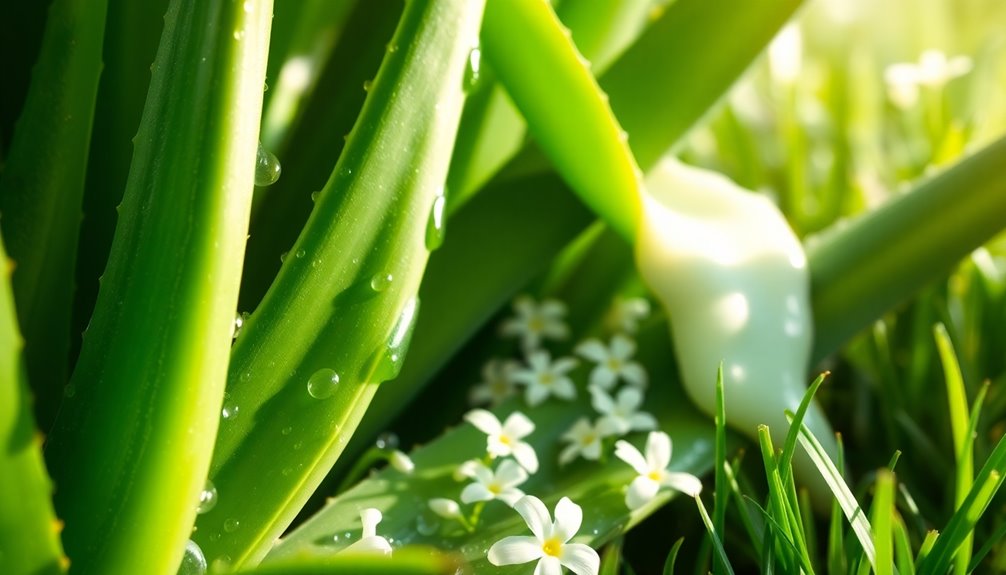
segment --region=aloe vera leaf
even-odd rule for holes
[[[396,377],[418,311],[416,296],[429,253],[437,238],[431,215],[442,202],[441,195],[463,101],[463,78],[485,5],[480,0],[456,0],[434,3],[410,2],[374,81],[356,126],[307,224],[268,293],[238,336],[232,353],[225,410],[230,415],[220,429],[210,476],[221,495],[215,508],[199,518],[195,536],[210,562],[225,560],[235,567],[256,563],[282,533],[340,455],[380,382]]]
[[[816,331],[813,358],[819,359],[839,346],[885,311],[898,305],[930,281],[946,273],[955,263],[1006,227],[1006,179],[1002,178],[1002,166],[1006,158],[1006,138],[1002,138],[877,209],[849,222],[834,226],[807,246],[812,282]]]
[[[457,575],[465,572],[457,558],[445,555],[431,549],[408,548],[396,549],[391,557],[349,553],[339,556],[308,556],[292,558],[288,561],[271,563],[248,570],[238,571],[239,575]]]
[[[76,358],[80,351],[81,335],[92,315],[99,287],[99,277],[106,267],[117,216],[116,209],[122,199],[133,151],[133,138],[137,133],[148,89],[151,63],[154,59],[163,27],[168,0],[152,0],[141,2],[133,0],[109,0],[102,57],[104,64],[98,89],[90,147],[100,153],[89,154],[82,207],[84,216],[80,225],[70,351],[70,358]]]
[[[467,534],[458,524],[443,520],[430,512],[426,504],[431,497],[457,498],[464,484],[453,480],[454,468],[465,460],[485,454],[486,436],[465,423],[411,453],[416,468],[408,477],[388,467],[331,500],[327,506],[283,539],[267,557],[267,564],[303,554],[334,553],[357,538],[360,529],[353,519],[358,508],[376,507],[385,515],[377,532],[405,544],[428,544],[460,553],[476,573],[527,573],[528,565],[496,569],[488,565],[484,551],[503,536],[527,534],[527,528],[519,515],[501,502],[490,502],[485,508],[475,533]],[[562,495],[584,506],[584,520],[577,541],[596,547],[629,529],[674,495],[665,490],[652,503],[631,513],[625,505],[623,489],[636,474],[630,466],[611,456],[605,463],[581,461],[560,468],[557,464],[560,437],[574,421],[590,411],[588,393],[581,387],[576,402],[550,401],[531,409],[512,401],[495,411],[499,417],[517,407],[536,423],[537,428],[527,439],[537,451],[541,468],[520,489],[543,499],[550,509]],[[663,384],[649,387],[646,405],[674,441],[673,469],[700,474],[710,470],[714,448],[713,424],[695,410],[677,383],[673,361],[666,352],[669,345],[666,326],[656,322],[640,333],[638,359],[646,366],[652,379]],[[638,433],[627,438],[638,446],[644,434]]]
[[[606,100],[584,59],[576,50],[568,32],[547,3],[536,0],[488,0],[482,38],[485,55],[527,122],[529,131],[551,160],[556,170],[577,194],[615,229],[628,238],[633,238],[640,212],[639,170],[626,141],[626,134],[618,125]],[[557,90],[563,94],[562,98],[553,97]],[[512,42],[514,37],[521,37],[521,42]]]
[[[357,0],[309,0],[302,2],[285,2],[297,10],[288,15],[296,21],[288,28],[282,52],[271,50],[268,76],[269,88],[264,109],[260,139],[264,147],[274,153],[281,154],[285,147],[287,136],[303,116],[305,110],[304,101],[313,90],[319,77],[340,37],[345,31],[345,24]]]
[[[173,0],[167,13],[109,261],[88,333],[45,452],[56,484],[56,509],[67,523],[63,542],[77,572],[175,574],[196,513],[196,503],[205,479],[220,413],[256,162],[257,135],[271,16],[271,1]]]
[[[32,67],[36,60],[41,46],[48,8],[48,2],[7,2],[0,9],[0,53],[6,56],[4,84],[0,94],[0,166],[9,146],[16,122],[21,113],[30,84]]]
[[[283,173],[273,186],[257,189],[255,194],[240,297],[240,309],[251,311],[258,305],[279,271],[281,263],[281,254],[289,250],[302,230],[313,208],[312,193],[322,189],[346,143],[345,138],[354,125],[365,99],[364,82],[372,78],[379,67],[401,15],[402,2],[356,2],[346,22],[346,27],[305,105],[304,117],[312,118],[310,122],[302,122],[292,129],[285,147],[278,151]]]
[[[656,19],[654,11],[659,11],[663,0],[609,0],[601,2],[594,0],[567,0],[556,6],[556,14],[564,25],[568,27],[577,50],[591,62],[590,68],[595,75],[600,75],[610,66],[625,49],[633,43],[648,23]]]
[[[367,414],[346,452],[351,457],[367,447],[375,434],[388,425],[476,330],[523,285],[542,270],[542,262],[551,259],[590,224],[582,203],[565,189],[557,175],[528,174],[512,180],[499,177],[448,220],[445,246],[432,257],[424,282],[443,298],[435,301],[424,295],[424,312],[417,321],[415,343],[396,383],[377,393],[373,409]],[[771,5],[736,5],[730,0],[676,0],[599,81],[611,97],[611,105],[620,119],[646,93],[642,103],[655,121],[645,121],[646,113],[626,115],[631,148],[645,170],[679,139],[729,87],[800,3],[789,0],[774,0]],[[655,97],[650,92],[677,93],[674,87],[696,71],[682,52],[704,59],[707,39],[716,35],[720,24],[735,32],[738,42],[715,48],[721,60],[703,60],[710,81],[689,87],[705,95],[706,108],[701,108],[689,93],[689,106],[669,105],[667,98]],[[482,282],[482,274],[496,269],[470,266],[474,254],[483,262],[506,262],[523,253],[523,261],[513,261],[505,276],[509,281]],[[502,225],[491,235],[481,235],[479,227],[493,212],[506,212],[510,221],[528,222],[526,226]],[[529,188],[539,189],[533,201],[519,191]],[[570,228],[562,228],[557,213],[569,219]],[[746,28],[745,22],[755,22],[764,29]],[[466,314],[453,312],[459,304],[466,306]],[[480,251],[463,245],[482,242]],[[665,70],[665,74],[653,75],[654,67]],[[700,6],[710,4],[710,15]],[[719,1],[722,9],[713,10]]]
[[[3,214],[3,232],[9,255],[16,265],[12,280],[19,321],[25,342],[25,362],[38,407],[40,423],[47,428],[59,404],[68,369],[73,282],[79,226],[92,120],[101,66],[101,52],[107,0],[59,0],[50,7],[41,49],[21,116],[16,125],[8,156],[0,180],[0,210]]]
[[[50,575],[64,572],[66,565],[59,539],[60,524],[56,519],[50,497],[51,485],[45,469],[41,448],[42,437],[36,430],[21,352],[24,344],[18,329],[10,276],[11,267],[0,243],[0,261],[6,265],[4,277],[0,279],[0,443],[3,447],[0,451],[0,564],[9,575]]]

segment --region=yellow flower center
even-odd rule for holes
[[[581,445],[587,446],[593,443],[597,440],[597,435],[592,433],[584,435],[581,439]]]
[[[663,472],[656,470],[650,472],[647,477],[656,482],[660,482],[663,478]]]
[[[499,495],[502,491],[502,487],[499,484],[493,483],[489,485],[488,484],[487,488],[491,493],[495,495]]]
[[[512,440],[508,436],[504,434],[500,434],[499,438],[499,442],[504,445],[509,446],[513,445],[512,444]]]
[[[552,538],[545,541],[542,546],[542,550],[546,555],[554,557],[559,557],[561,553],[562,543],[558,538]]]
[[[528,329],[532,332],[541,332],[544,330],[545,324],[544,320],[539,317],[535,317],[530,319],[528,323]]]
[[[621,360],[614,358],[610,358],[607,362],[608,369],[616,372],[620,370],[622,366]]]
[[[497,380],[490,382],[490,388],[493,393],[497,395],[502,395],[506,394],[509,390],[509,384],[504,380]]]
[[[539,381],[540,384],[546,386],[551,385],[556,379],[554,375],[549,372],[541,374]]]

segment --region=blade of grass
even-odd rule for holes
[[[433,3],[409,2],[391,43],[399,48],[388,51],[344,150],[305,227],[270,290],[244,326],[234,346],[228,375],[229,417],[218,434],[210,476],[221,495],[215,508],[198,518],[196,538],[210,562],[226,560],[233,568],[255,563],[270,550],[342,452],[380,383],[397,377],[417,315],[416,293],[431,249],[435,249],[439,222],[430,215],[443,203],[440,197],[463,101],[463,76],[482,16],[483,4],[480,0],[453,0]],[[257,493],[255,498],[224,497],[228,493]]]
[[[674,575],[677,557],[684,542],[683,536],[676,541],[669,552],[664,564],[662,575]]]
[[[886,470],[880,470],[877,475],[874,498],[871,511],[874,548],[876,549],[875,570],[876,575],[894,575],[894,565],[893,526],[895,487],[896,482],[894,474]]]
[[[968,409],[964,380],[950,336],[944,324],[938,323],[932,328],[944,373],[952,438],[956,463],[955,468],[955,490],[954,502],[955,510],[960,507],[971,488],[974,474],[972,454],[973,448],[973,436],[968,433],[974,431],[969,424],[970,417]],[[973,536],[969,535],[965,540],[955,556],[954,574],[962,575],[966,572],[973,549]]]
[[[730,486],[727,481],[726,442],[726,420],[725,400],[723,390],[723,366],[722,361],[717,368],[716,393],[717,414],[714,419],[716,430],[714,481],[714,495],[713,524],[715,533],[725,534],[726,518],[726,513],[730,495]],[[714,563],[714,572],[719,572],[722,568],[717,559]]]
[[[973,572],[978,569],[981,563],[992,549],[1006,536],[1006,522],[997,527],[993,533],[989,536],[972,558],[971,563],[968,568],[968,572]]]
[[[623,539],[619,536],[606,546],[603,554],[601,558],[601,563],[598,575],[619,575],[622,555],[622,551]]]
[[[21,352],[23,341],[18,331],[14,301],[10,281],[10,268],[3,245],[0,241],[0,261],[7,267],[0,281],[0,447],[0,555],[0,560],[6,572],[14,574],[53,575],[65,572],[67,564],[59,540],[59,523],[56,519],[50,498],[51,488],[42,457],[41,437],[36,430]]]
[[[305,557],[283,562],[277,562],[247,570],[238,571],[238,575],[457,575],[466,572],[460,562],[455,558],[441,554],[431,549],[395,549],[392,557],[376,556],[363,553],[341,555],[330,557]]]
[[[142,119],[109,262],[82,352],[45,451],[56,484],[55,507],[67,523],[63,540],[76,572],[175,574],[190,533],[218,425],[254,177],[256,147],[272,1],[174,0],[169,10]]]
[[[795,454],[800,428],[807,412],[818,390],[830,373],[826,371],[817,376],[808,389],[800,403],[796,413],[792,418],[782,451],[779,458],[779,468],[783,484],[791,487],[793,483],[792,470],[792,461]]]
[[[16,265],[12,281],[19,322],[25,342],[25,361],[34,394],[39,422],[47,430],[55,416],[68,374],[73,283],[83,194],[93,116],[101,67],[101,55],[107,7],[107,0],[58,0],[50,6],[38,61],[33,70],[31,83],[0,177],[0,210],[3,214],[3,232],[9,255]]]
[[[696,496],[695,499],[699,514],[710,538],[711,538],[715,556],[724,573],[733,575],[734,571],[722,543],[720,536],[715,532],[715,528],[702,502],[700,497]]]
[[[896,565],[898,572],[902,575],[915,575],[915,570],[914,557],[912,553],[912,547],[907,528],[899,516],[895,516],[893,521],[894,535],[894,547]]]
[[[488,0],[482,37],[485,56],[526,120],[531,134],[549,157],[557,170],[581,198],[627,239],[634,238],[640,209],[639,170],[605,97],[573,44],[568,31],[561,23],[548,3],[535,0]],[[564,93],[561,99],[550,97],[557,89]],[[521,42],[512,42],[514,37],[521,37]]]
[[[843,512],[850,523],[871,565],[875,565],[875,551],[871,535],[870,523],[866,518],[862,509],[838,470],[821,445],[805,425],[801,425],[800,442],[830,488]]]

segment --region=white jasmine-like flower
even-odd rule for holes
[[[598,421],[597,427],[604,431],[606,435],[623,435],[632,431],[643,431],[652,430],[657,427],[657,421],[651,414],[639,411],[643,401],[643,393],[638,389],[631,387],[624,387],[617,393],[617,399],[613,399],[605,390],[598,386],[591,386],[592,406],[602,415]]]
[[[389,455],[388,460],[391,467],[404,474],[410,474],[415,470],[415,465],[411,458],[408,455],[401,451],[396,449]]]
[[[655,497],[661,487],[669,487],[692,496],[699,495],[702,487],[700,480],[692,474],[668,471],[672,450],[671,440],[667,433],[655,431],[648,435],[645,456],[633,445],[623,440],[616,442],[615,455],[633,467],[639,475],[630,483],[626,496],[626,505],[631,509],[637,509]]]
[[[474,469],[483,463],[476,459],[471,459],[464,462],[457,467],[455,469],[452,475],[455,481],[462,481],[466,479],[474,477]]]
[[[635,342],[622,334],[616,334],[611,341],[610,346],[606,346],[598,340],[592,339],[583,342],[577,346],[576,351],[581,355],[597,363],[590,375],[590,385],[595,385],[609,391],[620,378],[632,385],[639,387],[645,387],[647,383],[647,374],[640,364],[631,360],[636,350]]]
[[[606,318],[605,323],[607,327],[613,331],[618,331],[630,334],[635,334],[638,328],[639,322],[647,317],[650,312],[650,304],[648,300],[644,298],[631,298],[623,299],[619,298],[614,303]]]
[[[548,510],[539,498],[528,495],[515,502],[514,508],[524,519],[534,536],[509,536],[495,543],[488,551],[488,561],[496,566],[520,564],[538,560],[534,575],[561,575],[565,566],[577,575],[598,575],[600,560],[598,554],[589,545],[569,543],[570,539],[576,534],[582,524],[582,508],[564,496],[555,507],[555,521],[552,522]]]
[[[899,63],[888,66],[885,70],[884,78],[888,88],[889,96],[893,103],[902,108],[909,108],[917,102],[919,94],[919,87],[941,88],[950,81],[971,71],[973,64],[968,56],[956,56],[949,59],[941,50],[924,50],[917,63]]]
[[[445,498],[435,498],[428,501],[428,507],[436,514],[442,518],[456,520],[463,517],[458,503],[453,500]]]
[[[565,465],[574,460],[578,455],[589,460],[598,460],[601,454],[602,444],[602,439],[609,434],[604,432],[599,426],[592,425],[587,418],[580,418],[570,429],[563,434],[562,439],[569,442],[559,456],[559,464]]]
[[[566,374],[577,366],[578,361],[573,358],[560,358],[552,362],[550,354],[546,351],[535,351],[528,358],[528,368],[516,370],[513,375],[514,380],[526,385],[525,399],[530,406],[537,406],[550,396],[555,396],[562,399],[571,400],[576,397],[576,390],[571,380]]]
[[[563,320],[566,313],[566,306],[559,301],[548,299],[538,303],[531,297],[526,295],[517,298],[513,304],[513,308],[517,315],[505,321],[502,325],[501,332],[506,337],[520,337],[523,349],[527,352],[537,349],[544,338],[559,340],[565,339],[568,335],[569,330]]]
[[[385,555],[392,555],[392,549],[388,540],[381,536],[376,535],[376,528],[383,518],[382,514],[377,508],[367,508],[360,511],[362,527],[362,532],[361,539],[348,546],[344,551],[350,552],[373,553],[377,553]]]
[[[538,461],[537,456],[532,446],[521,440],[534,431],[535,427],[534,423],[522,413],[518,411],[512,412],[502,424],[496,416],[484,409],[476,409],[470,411],[464,416],[465,420],[487,435],[487,452],[493,458],[504,457],[512,455],[521,466],[530,473],[535,473],[538,468]]]
[[[511,396],[516,392],[516,386],[512,374],[519,366],[518,362],[511,360],[490,359],[482,369],[483,380],[471,389],[469,396],[469,404],[474,405],[488,404],[495,406]]]
[[[460,497],[462,502],[468,504],[479,501],[488,501],[497,499],[512,507],[517,500],[524,496],[524,492],[516,487],[528,480],[528,474],[522,467],[513,461],[508,459],[501,463],[495,472],[485,465],[480,463],[474,467],[473,474],[475,481],[464,488]]]

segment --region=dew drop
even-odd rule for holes
[[[197,509],[197,514],[203,514],[208,512],[216,506],[218,498],[217,490],[214,484],[209,480],[207,480],[200,494]]]
[[[236,339],[240,336],[241,331],[249,316],[249,312],[242,312],[235,315],[235,317],[232,329],[232,339]]]
[[[407,352],[416,320],[418,307],[418,298],[413,297],[405,305],[399,316],[388,340],[384,346],[375,351],[370,361],[372,377],[372,381],[377,383],[394,379],[400,373],[404,357]]]
[[[371,289],[377,292],[383,292],[390,286],[394,279],[392,274],[388,273],[378,273],[373,276],[370,283]]]
[[[391,451],[398,448],[400,443],[399,437],[394,432],[383,432],[376,438],[375,445],[379,450]]]
[[[235,419],[239,412],[239,407],[230,400],[229,394],[225,393],[224,396],[224,401],[221,413],[223,419],[229,421]]]
[[[468,57],[463,79],[463,90],[467,92],[475,85],[479,78],[481,59],[481,50],[476,45],[470,52]]]
[[[444,236],[444,212],[446,204],[446,199],[444,195],[438,195],[434,200],[427,224],[425,239],[425,243],[427,250],[434,251],[442,245]]]
[[[295,257],[299,259],[303,258],[306,254],[306,252],[304,249],[300,249],[295,252]]]
[[[264,148],[260,141],[258,148],[255,173],[255,185],[260,187],[272,185],[279,179],[281,171],[281,166],[279,161],[276,156]]]
[[[178,570],[178,575],[204,575],[207,570],[207,561],[199,545],[190,539],[186,544],[184,553],[181,564]]]
[[[287,426],[282,429],[281,432],[282,435],[287,436],[291,434],[293,430],[292,426]]]
[[[233,38],[237,41],[241,41],[244,37],[244,31],[238,30],[237,30],[233,32]]]
[[[363,90],[367,92],[369,92],[372,86],[372,82],[371,80],[367,80],[363,82]]]
[[[319,192],[317,191],[313,191],[310,196],[312,202],[317,202],[319,196]]]
[[[397,52],[398,48],[397,44],[391,42],[386,45],[386,49],[388,53],[393,53]]]
[[[290,252],[286,251],[280,254],[280,261],[281,263],[285,262],[289,253]]]
[[[308,392],[310,396],[316,399],[325,399],[331,397],[335,392],[340,380],[339,375],[332,369],[328,368],[318,369],[308,380],[307,385]]]
[[[288,476],[293,472],[292,468],[288,467],[284,467],[281,472],[283,476]]]
[[[224,531],[228,533],[234,533],[240,528],[241,524],[239,520],[235,518],[229,518],[224,521],[223,527]]]

